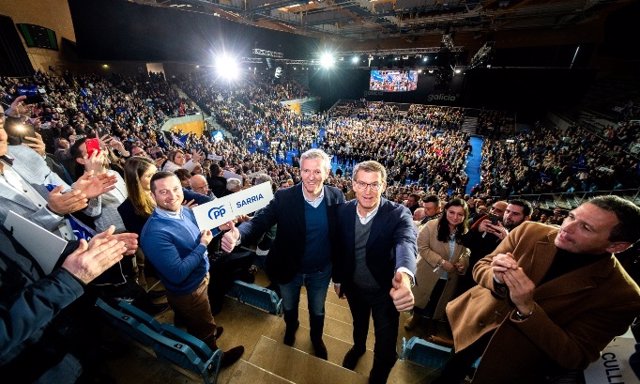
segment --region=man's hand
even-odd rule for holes
[[[211,230],[207,230],[202,230],[201,233],[200,244],[204,245],[205,247],[209,245],[209,244],[213,238],[213,236]]]
[[[123,255],[127,250],[124,242],[118,240],[112,236],[114,228],[113,226],[101,234],[94,236],[88,244],[83,238],[79,243],[79,247],[65,259],[61,267],[65,269],[85,284],[89,283],[109,268],[122,259]]]
[[[393,301],[396,308],[399,312],[408,311],[412,309],[414,305],[414,297],[412,292],[411,287],[410,277],[406,274],[397,271],[392,281],[392,287],[390,291],[390,295]]]
[[[44,157],[46,153],[46,147],[41,135],[39,133],[35,132],[35,136],[33,137],[29,136],[25,136],[23,140],[26,140],[25,145],[35,150],[39,155]]]
[[[85,194],[81,191],[73,189],[63,194],[63,186],[59,185],[54,188],[51,192],[49,192],[47,201],[48,209],[54,213],[62,216],[66,214],[78,211],[86,208],[88,204],[88,200]]]
[[[112,176],[107,173],[100,174],[94,176],[93,171],[87,171],[73,184],[73,188],[82,191],[88,199],[93,198],[110,191],[115,188],[117,180],[116,175]]]
[[[346,297],[344,293],[341,289],[341,284],[339,283],[334,283],[334,290],[339,299],[345,299]]]
[[[232,252],[240,238],[240,234],[239,230],[235,227],[235,223],[232,221],[230,221],[218,227],[221,230],[228,230],[224,234],[221,241],[221,246],[222,250],[228,253]]]
[[[28,109],[23,103],[27,98],[27,96],[23,95],[15,98],[8,109],[5,111],[5,115],[11,117],[18,118],[22,116],[27,115]]]
[[[125,243],[126,250],[125,255],[131,255],[135,254],[135,253],[138,248],[138,235],[135,233],[130,233],[121,233],[114,235],[114,238]]]
[[[513,257],[511,253],[502,254],[502,253],[493,257],[491,264],[494,274],[495,278],[499,283],[504,284],[503,276],[506,271],[510,270],[514,270],[518,268],[517,263]]]
[[[102,150],[98,151],[94,151],[90,156],[87,155],[83,156],[84,162],[84,167],[86,172],[92,171],[94,175],[98,175],[102,174],[106,172],[105,164],[106,160],[106,151]]]
[[[503,274],[504,282],[508,286],[511,300],[517,308],[520,313],[527,314],[531,313],[534,307],[534,301],[533,297],[535,285],[524,272],[522,268],[515,269],[509,269]]]
[[[505,238],[510,232],[503,226],[501,222],[498,222],[498,224],[493,224],[488,220],[483,220],[480,224],[478,228],[480,232],[485,232],[493,235],[497,237],[501,240]]]
[[[92,239],[105,239],[109,240],[114,239],[122,242],[125,244],[126,250],[125,255],[131,255],[135,253],[138,247],[138,235],[134,233],[124,233],[114,234],[115,230],[115,226],[111,225],[108,229],[94,236]]]

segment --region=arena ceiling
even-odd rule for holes
[[[587,24],[602,15],[632,2],[629,0],[405,0],[128,0],[133,3],[172,8],[189,12],[206,13],[242,23],[319,38],[360,41],[381,40],[401,37],[409,42],[425,35],[439,36],[443,34],[467,32],[471,35],[481,33],[499,33],[507,31],[557,30]]]

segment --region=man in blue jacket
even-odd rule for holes
[[[307,292],[310,317],[310,334],[315,356],[327,359],[327,350],[322,339],[325,310],[324,305],[332,271],[330,240],[333,220],[331,206],[344,202],[344,195],[338,188],[323,185],[331,170],[330,159],[326,153],[318,149],[310,149],[301,155],[300,171],[302,182],[295,186],[277,191],[273,200],[250,220],[235,228],[231,222],[227,224],[231,230],[224,234],[221,245],[224,251],[229,252],[242,241],[249,243],[258,241],[261,235],[277,225],[275,238],[266,261],[266,270],[269,277],[279,284],[283,302],[286,327],[284,339],[284,343],[291,346],[295,341],[295,334],[298,327],[298,309],[301,286],[305,285]]]
[[[187,331],[207,343],[213,350],[217,349],[217,339],[221,333],[221,328],[217,329],[211,310],[208,293],[209,273],[209,260],[207,252],[207,246],[213,237],[210,230],[200,231],[192,211],[182,205],[184,198],[182,187],[179,178],[172,172],[158,172],[152,176],[150,183],[151,192],[157,206],[140,233],[141,245],[146,257],[156,269],[167,291],[167,299],[175,314],[185,323]],[[225,352],[221,362],[222,367],[229,366],[239,359],[244,351],[244,347],[238,346]]]
[[[383,165],[375,161],[364,161],[354,167],[352,185],[357,198],[337,207],[337,239],[334,243],[334,288],[340,299],[346,296],[353,318],[353,333],[354,345],[343,358],[343,367],[353,370],[365,351],[370,319],[373,315],[375,331],[374,360],[368,383],[385,383],[397,359],[396,349],[400,312],[413,309],[414,299],[411,289],[415,278],[417,248],[416,241],[417,236],[411,213],[407,207],[380,197],[386,188],[387,173]]]

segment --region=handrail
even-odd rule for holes
[[[604,195],[623,195],[627,193],[633,193],[633,200],[637,200],[640,196],[640,188],[635,189],[611,189],[591,191],[560,192],[553,192],[533,194],[521,194],[507,195],[508,199],[523,199],[529,201],[536,202],[541,201],[545,197],[558,201],[564,198],[573,198],[582,201],[586,200],[590,197]],[[504,196],[495,195],[490,197],[493,199],[504,199]]]

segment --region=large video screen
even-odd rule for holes
[[[417,83],[418,75],[417,71],[409,70],[411,71],[401,70],[371,70],[370,79],[370,91],[397,92],[415,91],[417,88]]]

